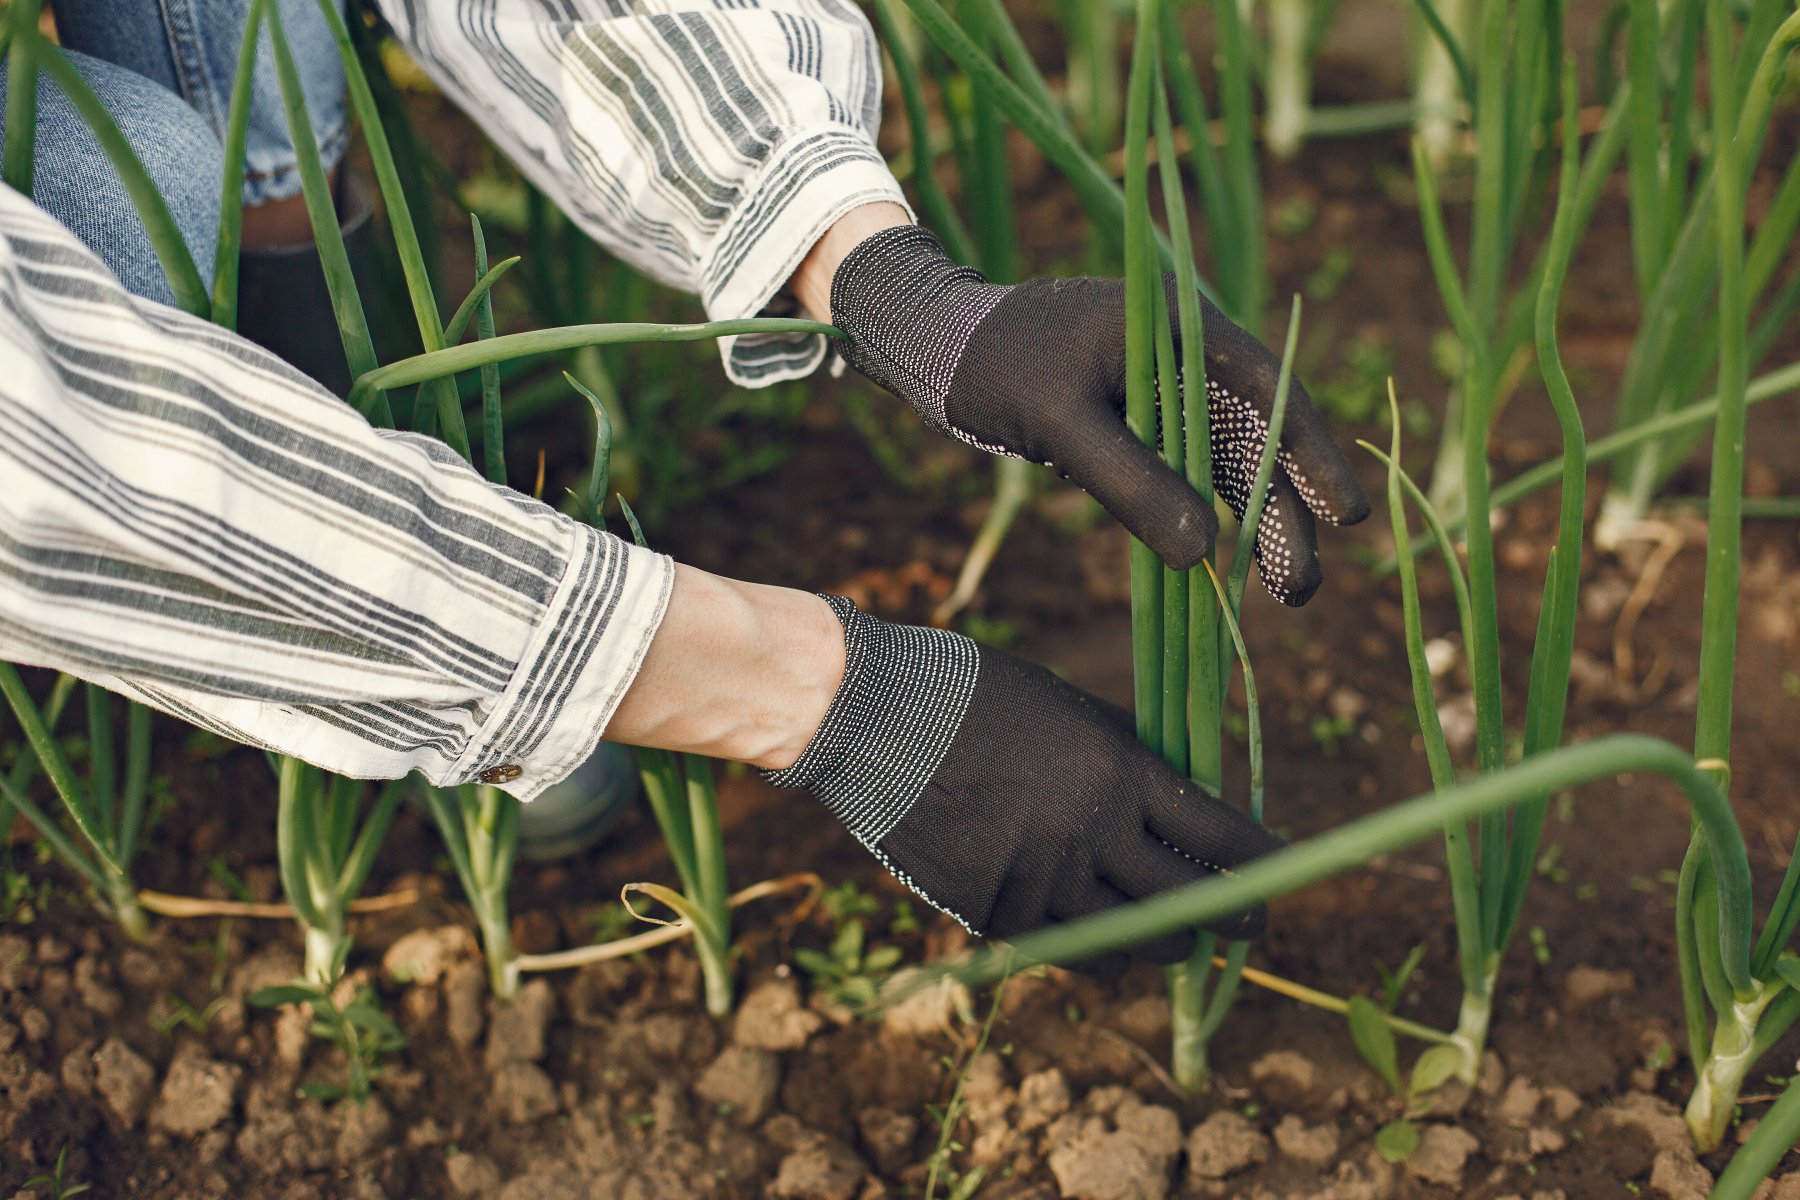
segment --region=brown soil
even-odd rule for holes
[[[483,972],[451,936],[442,978],[399,983],[376,966],[402,934],[469,923],[422,813],[398,819],[370,890],[419,886],[419,905],[359,922],[354,965],[409,1036],[365,1109],[302,1098],[298,1083],[341,1078],[341,1062],[286,1015],[244,1006],[244,995],[297,970],[297,936],[282,922],[159,922],[147,947],[132,947],[61,887],[33,924],[0,932],[0,1196],[67,1155],[66,1177],[105,1197],[751,1197],[835,1198],[922,1195],[940,1112],[977,1030],[947,1010],[851,1019],[789,969],[789,949],[831,939],[822,915],[793,925],[777,900],[741,917],[741,1010],[734,1021],[704,1016],[693,957],[678,947],[535,982],[508,1008],[488,1003]],[[969,1065],[955,1170],[985,1169],[981,1197],[1589,1197],[1703,1195],[1725,1154],[1695,1163],[1674,1117],[1687,1089],[1669,912],[1688,822],[1678,793],[1653,778],[1594,785],[1555,805],[1524,926],[1542,933],[1507,959],[1488,1070],[1474,1093],[1453,1086],[1436,1096],[1419,1153],[1395,1168],[1373,1152],[1373,1134],[1398,1108],[1354,1052],[1341,1019],[1249,988],[1214,1048],[1215,1086],[1191,1098],[1165,1085],[1168,1017],[1160,975],[1144,966],[1107,983],[1052,969],[1010,982],[986,1057]],[[852,593],[890,618],[922,620],[949,579],[985,505],[987,461],[937,440],[908,440],[912,486],[890,478],[842,416],[841,384],[825,384],[784,467],[683,513],[660,538],[682,560],[739,576]],[[1300,613],[1253,592],[1244,619],[1263,694],[1272,823],[1299,839],[1428,787],[1405,674],[1397,590],[1363,565],[1390,544],[1379,518],[1327,539],[1327,589]],[[1298,287],[1330,247],[1350,247],[1355,265],[1340,292],[1308,306],[1309,349],[1325,376],[1358,337],[1391,346],[1401,396],[1438,405],[1429,341],[1444,324],[1421,254],[1416,215],[1385,182],[1405,171],[1399,139],[1320,145],[1272,175],[1271,206],[1305,196],[1318,214],[1307,232],[1275,243],[1278,292]],[[1255,965],[1342,994],[1377,989],[1376,965],[1427,948],[1399,1012],[1439,1027],[1453,1023],[1459,990],[1441,853],[1425,844],[1278,901]],[[1123,536],[1060,485],[1035,502],[1003,550],[976,609],[986,631],[1118,701],[1130,697]],[[1581,651],[1568,722],[1572,738],[1632,728],[1684,742],[1692,733],[1704,526],[1670,516],[1674,553],[1636,624],[1629,675],[1615,662],[1615,633],[1653,547],[1586,559]],[[1765,902],[1796,837],[1800,647],[1800,542],[1790,521],[1746,527],[1733,792]],[[176,803],[144,862],[148,887],[214,892],[203,865],[217,854],[266,898],[274,893],[272,787],[253,753],[188,754],[169,746]],[[797,799],[730,772],[721,787],[731,876],[741,883],[809,869],[879,898],[878,932],[904,894],[840,828]],[[671,877],[652,821],[635,813],[602,848],[567,863],[521,866],[512,902],[523,949],[578,945],[623,882]],[[1622,199],[1607,199],[1570,282],[1564,348],[1591,428],[1605,430],[1611,390],[1635,321]],[[1555,498],[1543,495],[1508,515],[1498,535],[1509,695],[1523,691]],[[1753,492],[1800,493],[1800,440],[1779,436],[1789,414],[1779,402],[1752,415]],[[1494,448],[1501,475],[1544,458],[1555,434],[1542,396],[1527,387],[1511,405]],[[955,951],[963,940],[945,921],[924,920],[922,932],[882,936],[917,963]],[[1029,222],[1040,261],[1055,260],[1066,197],[1047,192]],[[1429,625],[1439,633],[1454,623],[1440,574],[1425,569]],[[164,1022],[177,997],[209,1014],[201,1029]],[[1775,1089],[1757,1074],[1745,1095],[1746,1126]],[[1787,1075],[1800,1051],[1792,1035],[1762,1069]],[[1779,1198],[1800,1197],[1800,1158],[1789,1155]],[[1467,679],[1439,681],[1452,708]],[[1704,490],[1697,467],[1674,490]]]

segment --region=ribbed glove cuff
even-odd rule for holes
[[[845,627],[845,676],[818,730],[792,767],[762,773],[776,787],[805,788],[819,797],[865,846],[873,850],[911,808],[941,764],[965,717],[978,673],[978,652],[972,640],[948,631],[891,624],[865,614],[846,598],[823,595]]]
[[[944,406],[958,365],[973,331],[1010,289],[989,284],[977,270],[953,263],[934,234],[919,225],[904,225],[878,231],[855,246],[835,271],[831,293],[832,321],[846,336],[834,343],[848,364],[878,384],[909,401],[930,425],[947,435],[1000,453],[949,423]]]

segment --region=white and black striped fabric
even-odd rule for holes
[[[371,428],[354,410],[265,351],[218,327],[127,294],[91,251],[18,193],[0,186],[0,658],[59,669],[122,691],[191,722],[352,776],[388,778],[417,770],[434,783],[455,784],[488,774],[527,800],[589,756],[647,650],[672,588],[673,564],[484,480],[439,442]]]
[[[874,143],[880,119],[881,75],[878,45],[866,18],[851,0],[379,0],[397,36],[441,89],[469,113],[535,184],[606,248],[661,282],[698,295],[713,320],[751,316],[765,310],[821,235],[845,212],[869,202],[907,203]],[[761,385],[806,375],[826,353],[822,337],[762,335],[722,341],[727,373],[738,384]]]

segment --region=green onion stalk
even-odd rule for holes
[[[93,887],[129,936],[141,940],[148,924],[128,871],[140,843],[149,779],[152,715],[146,707],[127,700],[124,717],[126,741],[121,762],[115,738],[111,695],[94,685],[85,685],[92,770],[86,784],[78,779],[52,732],[74,682],[65,677],[53,689],[50,704],[40,711],[12,666],[0,664],[0,683],[34,753],[0,783],[5,804],[25,814],[56,853]],[[10,6],[0,31],[9,65],[7,129],[0,174],[15,189],[31,194],[36,151],[36,94],[40,71],[63,91],[120,178],[170,284],[178,308],[203,316],[212,310],[202,279],[160,192],[115,121],[67,56],[38,32],[39,3],[23,0]],[[29,797],[27,784],[39,768],[49,777],[81,841],[77,843]],[[241,63],[228,116],[227,145],[241,146],[247,117],[247,73]],[[235,288],[236,243],[223,240],[227,231],[235,232],[241,208],[223,210],[218,262],[231,264],[218,275]],[[235,177],[228,169],[226,184],[241,196],[241,161]],[[255,0],[250,19],[253,27],[266,0]]]
[[[1539,795],[1565,792],[1596,781],[1626,775],[1660,775],[1677,786],[1713,847],[1719,901],[1715,925],[1721,974],[1736,987],[1750,980],[1751,944],[1747,929],[1752,900],[1747,852],[1734,814],[1710,775],[1699,767],[1688,751],[1665,740],[1641,734],[1614,734],[1559,748],[1497,772],[1466,780],[1449,789],[1418,795],[1247,864],[1229,875],[1213,877],[1122,907],[1035,933],[1012,943],[1012,950],[1028,960],[1055,963],[1076,961],[1104,951],[1219,918],[1357,868],[1440,833],[1445,826],[1531,802]],[[943,971],[973,986],[993,981],[1004,969],[1005,951],[985,949]]]
[[[1724,341],[1732,335],[1711,296],[1723,268],[1715,230],[1726,196],[1743,192],[1754,172],[1780,96],[1789,58],[1800,39],[1800,13],[1781,14],[1789,6],[1765,0],[1750,6],[1736,52],[1726,54],[1727,86],[1696,80],[1703,0],[1665,6],[1634,0],[1627,23],[1629,84],[1627,158],[1633,256],[1643,317],[1621,378],[1615,428],[1620,432],[1692,407],[1710,380],[1723,370]],[[1786,164],[1736,278],[1751,323],[1744,354],[1746,371],[1758,369],[1800,310],[1800,284],[1775,285],[1800,226],[1800,158]],[[1640,445],[1614,471],[1596,530],[1597,545],[1610,550],[1632,536],[1670,476],[1690,457],[1702,433],[1695,432]],[[1689,135],[1702,94],[1710,97],[1714,133],[1695,146]],[[1689,187],[1690,158],[1700,151],[1696,181]]]
[[[148,933],[148,920],[129,871],[141,842],[151,763],[151,711],[140,704],[127,704],[126,741],[122,757],[115,736],[111,694],[95,685],[83,684],[87,705],[90,770],[85,781],[78,776],[53,731],[77,684],[70,676],[59,677],[42,707],[33,700],[15,666],[0,662],[0,687],[24,735],[27,749],[8,773],[0,776],[0,811],[10,808],[23,814],[60,860],[82,878],[129,938],[141,942]],[[71,837],[57,818],[43,810],[30,796],[30,786],[39,770],[48,778],[77,837]]]
[[[1573,65],[1565,62],[1561,75],[1563,150],[1554,217],[1534,314],[1537,357],[1564,442],[1558,531],[1546,574],[1526,706],[1523,752],[1527,759],[1554,750],[1562,738],[1573,644],[1585,502],[1586,444],[1580,416],[1560,359],[1556,331],[1557,307],[1574,244],[1580,175]],[[1421,509],[1444,558],[1456,594],[1476,704],[1477,771],[1498,773],[1504,764],[1497,588],[1490,526],[1485,514],[1467,525],[1467,570],[1458,562],[1437,509],[1404,478],[1400,466],[1398,407],[1395,402],[1393,446],[1385,458],[1415,704],[1434,786],[1445,792],[1456,787],[1456,775],[1442,731],[1424,648],[1413,545],[1403,510],[1406,498]],[[1520,805],[1510,818],[1499,808],[1484,814],[1475,833],[1460,821],[1444,828],[1464,996],[1453,1041],[1462,1054],[1455,1074],[1471,1084],[1478,1072],[1493,1013],[1495,978],[1513,934],[1531,878],[1547,800],[1547,792]],[[1486,452],[1497,379],[1492,340],[1455,271],[1425,149],[1415,143],[1414,156],[1428,251],[1440,292],[1466,353],[1462,488],[1471,513],[1489,512],[1489,467]],[[1505,175],[1478,165],[1477,195],[1502,188]],[[1487,294],[1498,301],[1492,280]]]
[[[691,927],[696,954],[701,967],[706,1008],[711,1015],[724,1018],[732,1010],[734,986],[731,953],[730,896],[714,776],[710,760],[703,756],[642,747],[635,750],[646,799],[659,827],[683,888],[679,891],[654,883],[633,883],[625,894],[642,893],[672,909]],[[589,482],[578,506],[589,523],[604,530],[603,510],[609,485],[612,426],[602,400],[570,373],[563,378],[590,403],[595,421],[596,435]],[[619,497],[621,510],[638,545],[646,545],[641,526],[623,496]]]
[[[357,780],[328,775],[294,758],[278,758],[277,860],[285,894],[303,928],[303,979],[327,989],[341,977],[352,942],[347,926],[350,904],[359,894],[396,811],[405,785],[400,779],[384,785],[364,816],[362,801],[365,785]]]
[[[1164,27],[1160,0],[1140,0],[1128,91],[1125,132],[1126,418],[1135,435],[1161,449],[1167,464],[1210,500],[1211,488],[1201,314],[1184,190],[1174,148],[1162,46]],[[1222,710],[1230,671],[1224,640],[1229,630],[1236,646],[1235,620],[1271,471],[1292,370],[1298,311],[1290,329],[1268,442],[1240,533],[1229,586],[1215,592],[1210,561],[1190,571],[1169,570],[1140,542],[1130,546],[1134,686],[1138,736],[1170,764],[1216,794],[1222,786]],[[1211,973],[1217,938],[1202,932],[1192,959],[1168,969],[1172,1017],[1172,1072],[1179,1086],[1197,1091],[1209,1076],[1207,1047],[1225,1018],[1241,980],[1248,945],[1236,942],[1225,949],[1225,966],[1216,978]],[[1169,313],[1149,195],[1149,141],[1155,131],[1177,286],[1177,313]],[[1253,763],[1252,815],[1261,818],[1260,722],[1253,711],[1251,756]],[[1180,328],[1181,350],[1178,358],[1173,333]]]
[[[1465,462],[1472,437],[1484,435],[1509,391],[1506,366],[1531,336],[1531,303],[1538,289],[1536,267],[1516,294],[1524,303],[1510,304],[1505,287],[1521,230],[1548,171],[1557,108],[1556,83],[1562,52],[1562,6],[1555,0],[1480,0],[1474,23],[1477,51],[1468,62],[1475,141],[1473,206],[1465,292],[1470,317],[1482,336],[1475,345],[1466,338],[1459,384],[1451,390],[1429,495],[1439,512],[1453,516],[1480,507],[1463,490],[1470,481]],[[1426,147],[1419,147],[1422,170],[1435,175]]]
[[[1729,787],[1741,539],[1749,328],[1745,285],[1745,161],[1759,134],[1739,120],[1730,96],[1715,98],[1713,109],[1713,237],[1716,244],[1719,406],[1713,435],[1695,756],[1723,790]],[[1751,959],[1747,976],[1729,975],[1711,930],[1713,911],[1723,912],[1717,848],[1710,830],[1696,828],[1679,878],[1677,894],[1677,940],[1686,1024],[1697,1079],[1684,1115],[1699,1150],[1709,1152],[1723,1144],[1748,1070],[1800,1016],[1800,960],[1786,948],[1800,922],[1800,843]],[[1732,21],[1724,0],[1709,0],[1705,20],[1710,76],[1729,79],[1734,71]],[[1742,913],[1740,934],[1749,933],[1750,914]]]
[[[1459,115],[1465,104],[1473,102],[1475,92],[1465,50],[1474,0],[1415,0],[1420,11],[1416,25],[1424,34],[1415,38],[1414,133],[1433,169],[1442,171],[1451,163],[1463,125]]]
[[[1270,153],[1278,159],[1290,160],[1299,152],[1311,122],[1312,75],[1308,44],[1315,10],[1330,7],[1305,0],[1266,0],[1266,33],[1264,141]]]

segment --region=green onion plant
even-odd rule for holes
[[[1438,540],[1457,600],[1476,707],[1476,771],[1495,774],[1505,767],[1505,738],[1500,675],[1498,594],[1489,512],[1488,440],[1498,383],[1491,326],[1483,326],[1451,259],[1433,176],[1422,145],[1415,144],[1415,161],[1427,246],[1439,289],[1465,351],[1462,484],[1472,518],[1466,529],[1467,569],[1457,559],[1436,509],[1404,477],[1400,462],[1398,406],[1394,401],[1394,441],[1387,460],[1390,510],[1399,562],[1406,641],[1416,709],[1434,785],[1448,791],[1457,783],[1425,658],[1416,570],[1403,503],[1410,494]],[[1564,443],[1559,523],[1546,574],[1527,697],[1521,753],[1528,758],[1553,750],[1561,740],[1572,656],[1586,492],[1585,437],[1579,412],[1561,363],[1556,334],[1557,307],[1574,244],[1579,173],[1574,65],[1565,62],[1560,73],[1562,154],[1552,227],[1538,289],[1534,323],[1538,361]],[[1522,803],[1510,816],[1497,810],[1485,816],[1474,834],[1460,822],[1444,829],[1458,941],[1463,997],[1454,1038],[1462,1056],[1455,1073],[1467,1083],[1476,1077],[1492,1020],[1495,978],[1517,925],[1543,825],[1547,794]],[[1498,171],[1489,171],[1490,187],[1505,181]]]
[[[1713,434],[1695,755],[1723,789],[1729,788],[1737,627],[1748,373],[1752,337],[1748,309],[1753,293],[1746,285],[1745,213],[1748,159],[1752,159],[1762,131],[1736,109],[1752,107],[1763,82],[1738,99],[1714,95],[1712,111],[1712,229],[1718,284],[1716,327],[1719,407]],[[1700,1150],[1714,1151],[1725,1139],[1747,1071],[1800,1017],[1800,958],[1787,948],[1800,922],[1800,841],[1746,969],[1723,958],[1720,946],[1708,934],[1711,913],[1723,910],[1715,847],[1708,831],[1696,827],[1679,878],[1676,906],[1677,936],[1686,1028],[1697,1078],[1685,1115]],[[1732,77],[1735,67],[1732,22],[1725,0],[1707,0],[1704,11],[1709,73],[1714,80]],[[1758,13],[1753,10],[1740,54],[1750,51]],[[1800,14],[1794,15],[1790,37],[1800,40]],[[1742,934],[1749,933],[1750,914],[1741,913]]]
[[[152,723],[150,710],[133,702],[125,704],[125,745],[118,746],[113,694],[93,684],[81,684],[87,711],[87,774],[80,777],[54,731],[78,684],[67,674],[58,678],[42,706],[33,699],[16,667],[0,662],[0,686],[27,744],[10,771],[0,776],[0,816],[15,810],[24,815],[55,854],[91,888],[95,896],[130,938],[142,941],[149,926],[131,875],[131,866],[141,846],[150,781]],[[31,796],[31,783],[41,771],[57,794],[66,823],[40,806]]]
[[[1714,227],[1728,198],[1746,191],[1786,87],[1786,63],[1800,40],[1800,15],[1779,0],[1760,0],[1717,36],[1706,25],[1708,71],[1698,72],[1705,0],[1687,0],[1667,5],[1631,0],[1626,23],[1628,96],[1626,154],[1633,257],[1642,318],[1621,378],[1615,428],[1621,432],[1690,407],[1725,370],[1724,265]],[[1742,367],[1747,373],[1761,367],[1800,309],[1800,278],[1780,279],[1800,225],[1800,157],[1780,168],[1779,181],[1733,283],[1750,323]],[[1596,531],[1597,544],[1609,550],[1631,536],[1670,477],[1693,453],[1703,431],[1696,430],[1640,444],[1615,468]]]
[[[360,781],[328,774],[291,757],[278,757],[277,858],[283,890],[303,929],[303,979],[317,987],[329,988],[341,977],[352,944],[348,929],[349,905],[360,893],[396,811],[405,781],[391,781],[381,787],[365,811],[364,794],[369,788]]]

